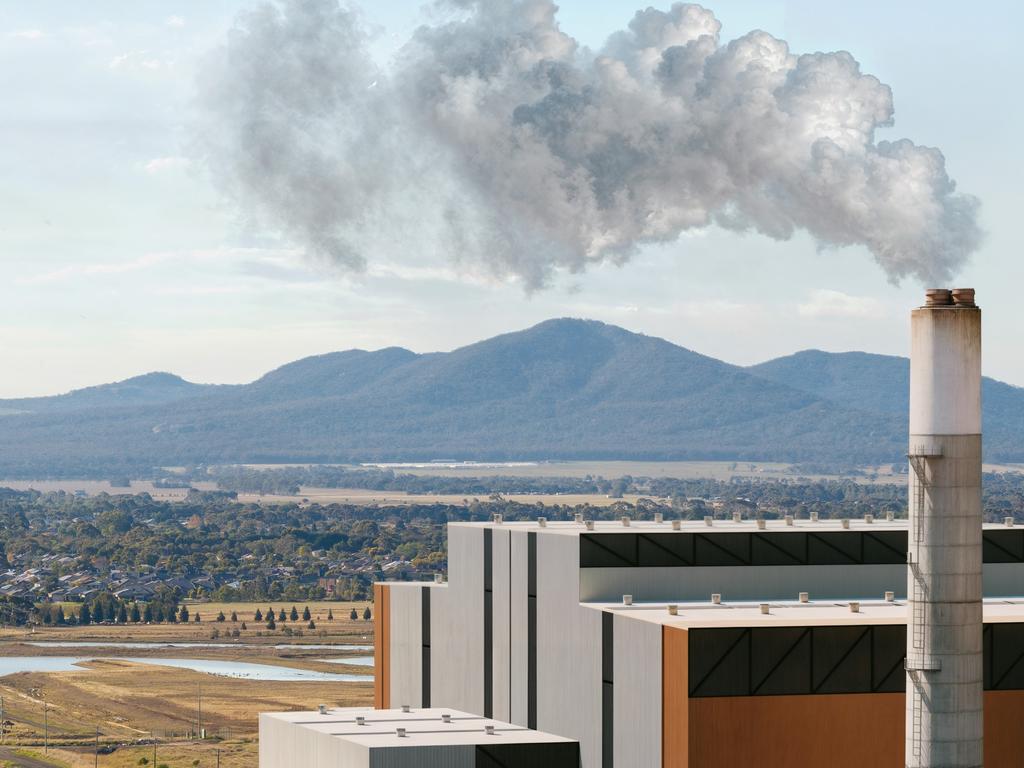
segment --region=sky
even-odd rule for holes
[[[582,274],[559,275],[547,290],[527,294],[519,284],[459,273],[446,254],[424,242],[420,251],[373,262],[364,274],[351,274],[305,258],[300,246],[246,218],[219,196],[204,170],[189,160],[196,95],[210,51],[223,43],[237,14],[252,1],[52,0],[46,3],[0,3],[0,335],[0,398],[53,394],[161,369],[210,384],[247,382],[292,359],[344,349],[401,346],[420,352],[446,350],[555,317],[587,317],[659,337],[726,361],[745,365],[809,348],[907,354],[909,309],[921,303],[924,288],[912,279],[893,286],[863,247],[821,251],[806,234],[785,242],[711,228],[688,234],[672,244],[647,247],[623,266],[601,265]],[[893,87],[897,121],[881,135],[941,148],[960,189],[980,197],[984,243],[955,281],[976,288],[985,314],[985,374],[1024,386],[1024,355],[1019,354],[1017,308],[1024,244],[1019,212],[1024,106],[1017,96],[1024,55],[1016,39],[1024,11],[1011,2],[831,2],[816,0],[722,0],[706,4],[723,23],[723,41],[760,28],[786,40],[794,52],[849,50],[865,69]],[[641,4],[616,0],[563,0],[559,15],[563,30],[594,49],[627,24]],[[376,0],[361,9],[375,31],[374,54],[383,63],[426,17],[417,0]]]

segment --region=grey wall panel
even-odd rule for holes
[[[448,530],[449,583],[446,589],[434,591],[432,598],[431,652],[432,706],[452,708],[483,716],[483,666],[484,662],[483,637],[484,596],[483,579],[483,528],[451,525]]]
[[[369,751],[367,747],[350,743],[321,732],[294,726],[287,722],[261,714],[259,728],[260,735],[259,754],[259,768],[294,768],[299,765],[309,768],[362,768],[369,765]]]
[[[575,537],[541,534],[537,538],[537,685],[537,729],[580,741],[583,768],[595,768],[600,765],[601,723],[601,612],[579,606],[579,543]]]
[[[495,529],[493,536],[492,558],[493,570],[492,590],[493,594],[493,718],[507,722],[511,720],[510,703],[510,643],[511,611],[510,578],[511,554],[510,547],[511,535],[509,530]]]
[[[983,580],[984,596],[989,597],[1018,597],[1024,593],[1024,565],[1016,563],[986,563],[983,567]]]
[[[662,738],[662,628],[659,624],[616,616],[614,622],[614,765],[618,768],[629,768],[633,766],[660,766]]]
[[[511,707],[511,722],[526,728],[528,712],[527,692],[528,640],[527,624],[528,534],[522,531],[510,531],[511,547],[510,579],[511,597],[510,658],[511,670],[509,683]]]
[[[475,760],[475,746],[457,746],[406,747],[400,748],[375,749],[370,752],[369,768],[474,768]],[[337,768],[348,768],[343,765]]]
[[[829,566],[769,566],[713,567],[588,568],[580,571],[580,602],[619,602],[624,594],[632,594],[637,602],[651,601],[658,602],[709,600],[712,593],[720,593],[725,601],[748,600],[795,600],[801,591],[808,591],[813,599],[881,598],[886,591],[894,591],[898,597],[906,597],[906,565],[833,565]]]
[[[422,598],[420,585],[391,584],[390,590],[390,703],[396,708],[405,704],[418,707],[422,705]]]

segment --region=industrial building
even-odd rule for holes
[[[981,522],[981,325],[973,290],[935,289],[912,315],[909,520],[642,520],[449,524],[447,583],[376,585],[376,706],[447,707],[578,740],[583,768],[783,766],[891,766],[959,768],[1018,766],[1024,745],[1012,723],[1024,716],[1024,529]]]

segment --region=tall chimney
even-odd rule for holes
[[[906,730],[905,765],[909,768],[981,768],[983,736],[981,430],[981,317],[972,289],[929,289],[926,306],[913,310],[910,383],[908,596]]]

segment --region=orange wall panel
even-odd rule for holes
[[[374,706],[378,709],[390,709],[390,618],[389,589],[388,585],[374,584],[374,672]]]
[[[663,660],[662,703],[662,768],[688,768],[689,762],[688,652],[688,630],[664,625],[662,643]]]
[[[760,768],[864,768],[899,768],[904,765],[904,694],[872,694],[741,697],[706,698],[689,700],[690,765],[701,768],[731,768],[753,764]],[[987,768],[1024,768],[1024,691],[986,691],[984,702],[984,763]],[[685,767],[668,747],[674,744],[666,715],[665,734],[665,768]],[[667,678],[671,646],[666,633],[665,652]]]
[[[699,698],[689,700],[690,764],[696,768],[735,768],[742,765],[763,768],[898,768],[904,767],[904,695],[898,693]]]

